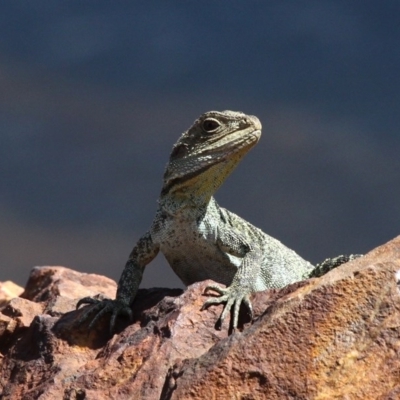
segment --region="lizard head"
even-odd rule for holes
[[[261,124],[258,118],[254,116],[250,116],[240,112],[226,111],[221,112],[211,111],[200,116],[194,123],[179,139],[173,148],[164,175],[164,183],[161,196],[171,195],[189,197],[194,201],[198,199],[204,201],[211,197],[238,164],[244,156],[258,141],[261,135]]]

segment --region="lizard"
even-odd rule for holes
[[[221,326],[227,315],[233,313],[230,324],[233,330],[237,329],[239,312],[242,303],[246,305],[252,317],[250,294],[268,289],[279,288],[307,278],[324,274],[332,268],[358,256],[340,256],[332,260],[328,259],[315,267],[292,250],[237,215],[219,206],[214,197],[215,193],[248,152],[257,144],[261,136],[262,125],[257,117],[234,111],[211,111],[202,114],[174,145],[164,174],[163,183],[156,213],[150,228],[138,241],[131,253],[120,278],[115,299],[92,297],[84,297],[77,302],[77,309],[82,305],[92,305],[79,317],[78,324],[82,324],[95,314],[89,325],[89,330],[106,314],[110,314],[110,334],[114,329],[116,318],[120,315],[132,316],[131,306],[138,290],[145,268],[161,251],[174,271],[186,286],[209,278],[217,283],[207,286],[205,293],[216,292],[219,296],[210,297],[203,305],[202,310],[211,305],[225,303],[217,325]]]

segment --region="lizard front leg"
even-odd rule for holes
[[[159,246],[154,243],[149,232],[141,237],[131,253],[119,281],[116,295],[116,299],[101,298],[95,297],[86,297],[79,300],[76,307],[78,308],[84,304],[92,305],[82,315],[77,322],[78,326],[86,321],[93,315],[94,316],[89,325],[89,329],[93,328],[102,316],[111,312],[110,325],[110,333],[112,334],[115,325],[116,319],[119,315],[126,315],[132,317],[131,305],[137,293],[143,275],[144,267],[155,258],[159,250]]]
[[[262,252],[254,245],[247,242],[242,235],[229,231],[221,231],[219,228],[218,232],[217,245],[220,250],[236,257],[242,258],[242,262],[234,276],[230,285],[226,288],[216,285],[207,286],[206,291],[211,290],[215,291],[220,294],[220,297],[210,298],[203,305],[202,310],[211,305],[225,303],[225,305],[218,322],[219,327],[233,307],[233,317],[231,321],[231,326],[234,331],[237,327],[240,307],[243,302],[246,305],[250,313],[251,319],[253,314],[251,302],[249,296],[250,294],[264,289],[264,285],[260,285],[258,281],[260,276],[260,272],[262,259]]]

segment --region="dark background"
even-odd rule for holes
[[[216,195],[220,204],[249,220],[312,262],[343,253],[364,253],[399,234],[400,110],[400,2],[363,0],[269,1],[39,1],[7,1],[0,5],[0,281],[10,279],[24,285],[33,265],[61,265],[118,279],[131,248],[152,221],[164,169],[172,144],[203,111],[231,109],[257,115],[263,123],[263,138]],[[143,286],[181,286],[161,255],[146,270]]]

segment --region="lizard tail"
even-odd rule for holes
[[[313,270],[310,273],[308,277],[311,278],[316,277],[320,277],[324,275],[335,268],[343,264],[353,260],[362,256],[361,254],[352,254],[350,255],[341,255],[337,257],[333,258],[327,258],[322,262],[317,264]]]

